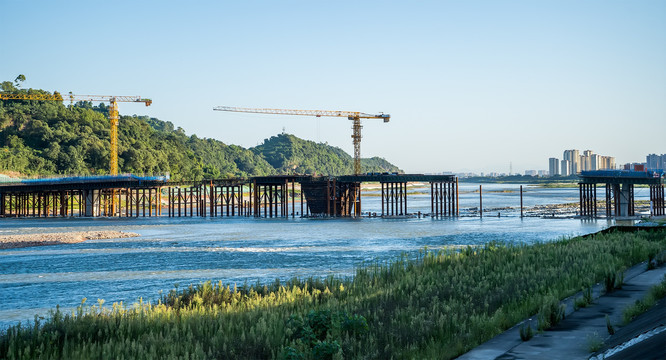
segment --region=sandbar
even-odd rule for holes
[[[118,231],[105,230],[101,231],[82,231],[70,232],[48,233],[21,234],[17,235],[0,235],[0,249],[24,248],[25,247],[53,245],[79,243],[88,240],[123,238],[136,237],[141,236],[137,233]]]

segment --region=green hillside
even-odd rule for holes
[[[265,140],[263,144],[250,149],[256,154],[260,155],[279,173],[284,174],[289,173],[339,175],[353,173],[353,158],[341,149],[329,145],[301,139],[293,135],[283,133]],[[395,166],[382,158],[374,157],[361,160],[362,172],[402,172]]]
[[[151,174],[170,174],[173,180],[255,176],[298,172],[303,173],[334,174],[351,173],[352,165],[351,157],[340,149],[299,139],[290,135],[279,135],[250,150],[213,139],[188,136],[182,128],[174,128],[173,123],[143,116],[121,116],[118,143],[120,173]],[[110,127],[107,117],[108,109],[104,103],[96,106],[88,102],[80,102],[71,106],[55,101],[0,100],[0,172],[12,171],[27,175],[71,174],[75,175],[108,174],[110,145],[109,141]],[[44,90],[20,89],[10,82],[5,80],[0,86],[4,93],[38,94],[49,94]],[[396,167],[381,159],[367,159],[368,169],[375,171],[397,171]]]

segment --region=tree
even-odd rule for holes
[[[25,75],[21,74],[19,74],[15,79],[14,81],[16,85],[17,88],[20,88],[22,83],[26,80],[26,79]]]
[[[5,92],[14,92],[17,90],[15,86],[9,81],[5,81],[0,84],[0,88]]]

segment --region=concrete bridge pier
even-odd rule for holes
[[[635,209],[635,197],[634,188],[636,184],[650,185],[650,201],[654,205],[651,209],[651,214],[654,215],[664,212],[664,208],[663,195],[660,195],[660,189],[663,189],[663,179],[662,175],[652,172],[621,171],[619,170],[601,170],[599,171],[583,171],[580,176],[582,180],[579,184],[581,195],[580,200],[581,216],[596,216],[596,184],[600,183],[605,184],[606,192],[606,216],[609,218],[613,216],[618,217],[632,217],[636,216]]]
[[[634,216],[634,205],[633,198],[634,188],[633,184],[625,183],[621,185],[620,190],[618,194],[618,198],[616,200],[618,203],[619,216],[622,217]]]
[[[85,189],[83,192],[83,196],[85,204],[84,210],[84,217],[93,217],[99,213],[100,209],[99,196],[100,190],[89,189]]]

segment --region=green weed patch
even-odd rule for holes
[[[666,250],[666,230],[602,234],[528,246],[492,243],[482,247],[421,252],[414,259],[405,255],[390,262],[359,267],[353,279],[329,278],[298,279],[236,288],[220,283],[205,283],[168,293],[156,304],[137,303],[131,306],[116,304],[109,308],[100,303],[90,306],[83,304],[74,313],[66,314],[57,309],[43,323],[36,319],[34,324],[12,327],[0,336],[0,358],[117,358],[158,359],[265,358],[304,359],[453,358],[498,334],[526,318],[538,314],[544,324],[558,322],[562,316],[558,301],[646,259],[650,255]]]

